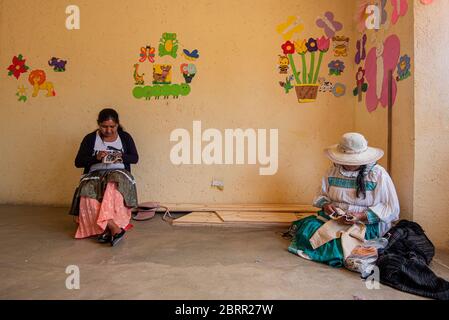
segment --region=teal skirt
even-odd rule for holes
[[[310,216],[294,222],[291,227],[295,235],[288,249],[288,251],[296,255],[301,251],[311,258],[311,260],[327,264],[333,267],[344,267],[344,257],[340,239],[335,239],[321,246],[314,250],[309,241],[313,234],[325,223],[315,216]],[[374,239],[379,237],[379,228],[378,223],[366,224],[367,230],[364,238],[368,240]],[[322,211],[321,210],[318,214],[328,220],[331,218]]]

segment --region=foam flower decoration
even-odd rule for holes
[[[286,41],[281,47],[283,51],[284,54],[293,54],[295,52],[295,48],[294,44],[290,41]]]
[[[320,52],[327,52],[329,50],[330,44],[330,38],[327,38],[323,36],[321,38],[317,39],[317,43],[318,49]]]
[[[329,75],[336,75],[338,76],[342,74],[345,68],[345,65],[343,61],[339,60],[333,60],[328,64],[329,70]]]
[[[357,84],[363,85],[365,81],[365,74],[366,70],[361,67],[359,67],[355,77],[357,82]]]
[[[344,84],[340,83],[336,83],[333,88],[332,93],[337,97],[341,97],[345,95],[346,91],[346,86]]]
[[[309,52],[316,52],[318,49],[317,41],[315,39],[311,38],[310,38],[306,44],[307,48],[308,48]]]
[[[6,69],[9,70],[8,75],[9,76],[13,75],[18,80],[21,74],[26,72],[30,68],[29,67],[25,65],[26,59],[23,59],[23,57],[20,53],[18,56],[14,56],[12,60],[12,64]]]
[[[307,53],[308,49],[306,43],[308,42],[304,39],[303,41],[299,41],[295,42],[295,48],[297,53],[302,55]]]
[[[398,76],[397,79],[398,81],[403,80],[409,77],[411,74],[410,70],[411,66],[411,60],[409,56],[407,55],[403,55],[405,56],[400,57],[399,64],[398,62],[397,68],[397,72]]]
[[[313,38],[293,42],[287,40],[281,47],[283,52],[288,58],[296,84],[316,84],[317,82],[323,56],[329,49],[330,45],[330,39],[323,36],[318,40]],[[301,59],[302,72],[297,72],[293,54],[295,51],[300,55]],[[319,58],[317,68],[315,65],[315,57],[319,51]],[[308,63],[306,56],[310,52],[310,62]]]

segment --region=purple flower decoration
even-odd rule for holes
[[[401,57],[400,56],[400,60],[397,66],[397,73],[398,75],[397,79],[398,81],[403,80],[409,77],[411,74],[410,70],[411,66],[411,60],[409,56],[407,55],[405,55]]]
[[[339,60],[333,60],[328,64],[329,70],[329,75],[336,75],[338,76],[342,74],[345,68],[345,65],[343,61]]]
[[[309,52],[316,52],[318,49],[318,47],[316,39],[310,38],[306,44],[307,47]]]

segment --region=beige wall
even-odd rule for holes
[[[359,131],[366,135],[371,145],[387,148],[387,110],[381,107],[371,114],[351,95],[356,67],[353,61],[356,36],[353,19],[356,1],[310,0],[194,1],[75,1],[81,10],[81,30],[69,31],[65,28],[65,8],[72,2],[56,1],[25,1],[0,0],[0,62],[6,69],[12,56],[22,52],[31,68],[43,68],[56,88],[57,96],[52,98],[31,98],[25,103],[18,102],[15,93],[18,84],[27,84],[25,77],[17,81],[3,74],[0,78],[1,109],[0,118],[1,150],[2,183],[0,187],[0,203],[20,203],[68,205],[81,171],[72,165],[81,138],[96,127],[95,120],[99,109],[113,105],[120,113],[124,125],[135,139],[142,160],[132,168],[137,179],[140,200],[156,200],[166,202],[216,202],[220,203],[289,202],[310,203],[324,170],[329,164],[321,152],[324,147],[335,142],[343,132]],[[449,3],[438,1],[426,8],[417,1],[395,27],[391,25],[385,35],[395,33],[401,38],[401,53],[412,56],[412,77],[398,84],[398,94],[393,113],[392,177],[397,187],[403,218],[413,218],[422,223],[434,242],[440,245],[448,245],[448,218],[439,212],[449,204],[444,189],[448,184],[448,92],[444,76],[448,74],[447,25],[445,21]],[[299,14],[307,26],[301,37],[318,36],[323,33],[315,26],[315,18],[327,10],[333,11],[345,27],[340,34],[351,37],[351,53],[345,60],[347,67],[343,78],[330,77],[347,85],[347,96],[338,99],[329,94],[320,94],[316,103],[298,105],[293,93],[285,95],[278,84],[277,58],[282,40],[274,28],[290,15]],[[204,128],[279,128],[279,169],[275,176],[259,176],[258,165],[191,165],[175,166],[170,162],[169,153],[173,144],[169,140],[170,132],[178,127],[191,130],[192,120],[201,120]],[[192,94],[177,100],[142,101],[132,98],[132,66],[137,60],[140,47],[149,44],[156,45],[162,32],[177,32],[182,48],[199,49],[201,57],[197,63],[198,73],[192,82]],[[52,55],[69,59],[67,73],[53,73],[45,63]],[[210,188],[212,177],[224,179],[224,191]],[[329,53],[323,62],[322,75],[326,72],[326,65],[333,58]],[[368,49],[374,46],[373,32],[369,32]],[[179,57],[173,65],[176,69],[183,60]],[[176,75],[173,82],[182,80]],[[386,165],[386,157],[380,163]]]
[[[447,192],[449,180],[449,94],[447,76],[449,72],[449,32],[449,21],[447,17],[449,13],[449,1],[436,1],[431,5],[425,7],[415,3],[415,123],[416,139],[415,143],[414,202],[414,219],[428,231],[437,246],[449,246],[449,220],[447,212],[449,205],[449,198]]]
[[[293,92],[286,96],[277,81],[284,79],[277,72],[278,55],[283,41],[274,28],[292,14],[299,14],[307,26],[301,37],[319,36],[323,33],[315,24],[316,17],[328,9],[336,12],[336,18],[344,23],[343,34],[351,35],[353,13],[338,2],[331,0],[310,1],[238,0],[216,1],[75,1],[81,11],[81,30],[69,31],[65,28],[65,7],[73,2],[59,1],[24,1],[2,0],[1,5],[0,39],[2,48],[0,55],[1,65],[7,67],[13,55],[22,53],[32,68],[43,68],[56,87],[57,96],[31,98],[25,103],[17,102],[16,86],[26,80],[17,81],[3,74],[1,78],[2,107],[0,111],[0,131],[3,137],[9,137],[10,143],[3,140],[1,162],[3,182],[0,186],[0,202],[68,205],[81,171],[72,165],[81,138],[96,127],[96,115],[101,108],[113,105],[119,111],[124,125],[136,140],[141,160],[132,170],[137,179],[140,200],[192,202],[244,203],[257,202],[295,202],[310,203],[328,162],[322,155],[322,148],[334,142],[343,133],[352,129],[354,104],[351,95],[336,99],[332,94],[320,94],[316,103],[298,105]],[[279,170],[275,176],[259,176],[258,165],[173,166],[168,155],[173,144],[169,140],[170,132],[177,128],[191,129],[193,120],[201,120],[204,128],[279,128]],[[198,73],[193,81],[191,94],[178,100],[143,101],[134,99],[130,93],[133,87],[132,66],[137,60],[140,47],[149,43],[155,46],[163,32],[177,32],[182,46],[199,49],[201,57],[197,63]],[[45,63],[53,55],[69,59],[66,73],[53,73]],[[224,192],[210,188],[212,177],[224,178]],[[339,81],[352,85],[353,73],[348,65],[346,74]],[[322,73],[326,72],[330,54],[323,62]],[[174,65],[178,69],[180,58]],[[347,65],[353,59],[348,56]]]
[[[413,209],[413,193],[414,187],[413,183],[414,153],[414,112],[413,108],[414,102],[413,92],[414,74],[413,69],[414,65],[413,28],[413,5],[410,5],[407,15],[401,18],[394,26],[391,22],[392,6],[388,5],[387,8],[388,18],[387,27],[379,31],[367,30],[368,39],[367,46],[368,50],[375,46],[391,34],[396,34],[399,38],[401,42],[401,56],[405,54],[411,56],[412,68],[412,76],[404,80],[397,83],[398,91],[392,113],[392,158],[390,172],[396,187],[401,207],[401,217],[407,219],[412,219]],[[376,110],[370,113],[366,110],[365,99],[360,103],[356,101],[357,106],[355,113],[355,126],[356,130],[364,134],[371,145],[382,147],[385,151],[385,157],[379,162],[387,169],[388,108],[384,108],[380,104]],[[394,70],[394,76],[396,76],[396,70]]]

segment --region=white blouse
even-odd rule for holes
[[[116,140],[111,142],[107,142],[102,140],[97,130],[95,143],[93,153],[92,155],[95,156],[101,151],[107,151],[111,149],[120,150],[123,154],[123,144],[119,135]],[[90,168],[89,173],[98,170],[107,170],[120,169],[124,169],[125,167],[123,163],[95,163]]]
[[[341,165],[333,164],[322,179],[321,188],[313,203],[314,206],[320,208],[329,203],[345,211],[356,212],[366,212],[368,217],[369,223],[379,222],[379,233],[382,237],[391,227],[392,222],[398,220],[400,210],[399,203],[394,185],[389,175],[383,167],[378,164],[370,164],[365,171],[365,175],[366,197],[360,196],[356,197],[356,187],[357,189],[356,179],[359,171],[346,171]]]

